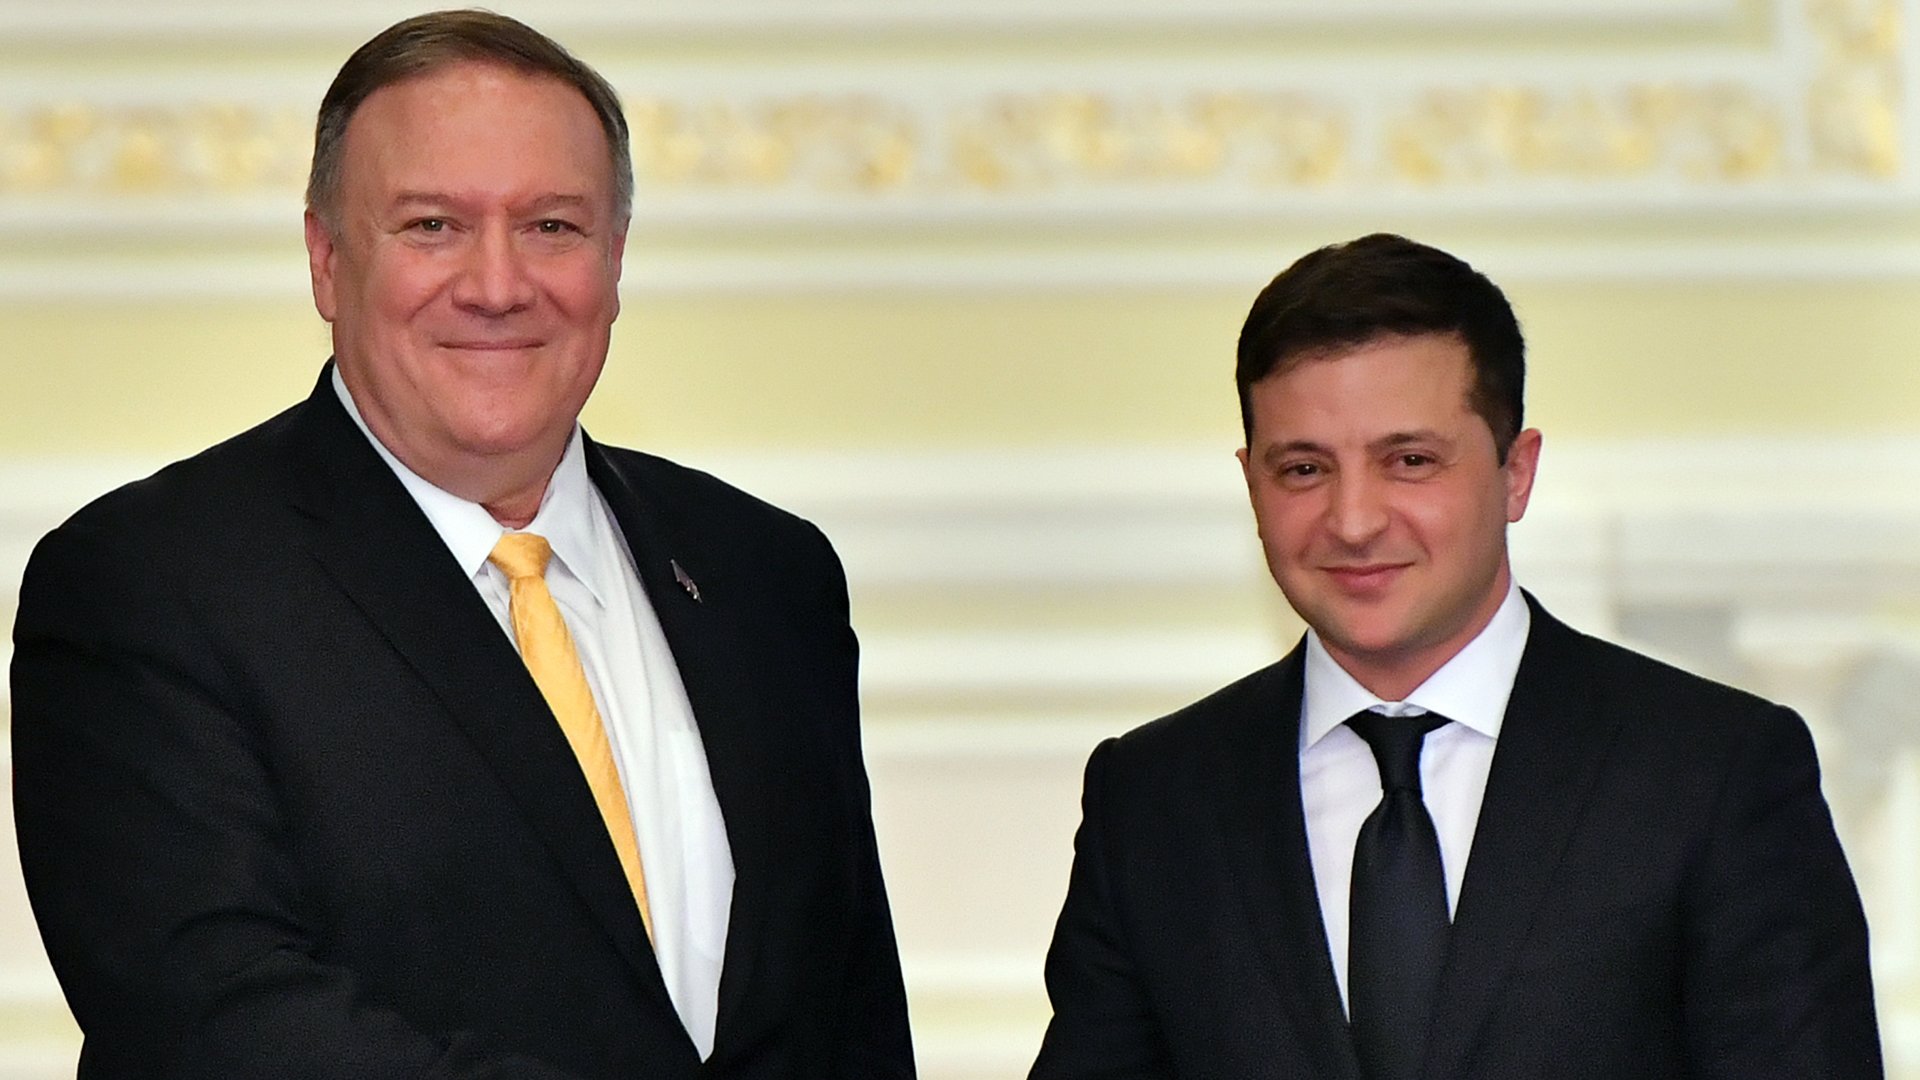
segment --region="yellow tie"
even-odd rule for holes
[[[650,941],[653,935],[644,874],[630,813],[606,733],[566,624],[543,578],[552,553],[546,538],[530,533],[504,534],[488,558],[507,575],[510,585],[510,619],[521,656],[563,731],[590,786],[634,896]]]

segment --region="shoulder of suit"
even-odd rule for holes
[[[651,453],[594,442],[608,464],[628,482],[660,499],[664,506],[697,507],[702,515],[723,525],[738,528],[789,528],[817,531],[809,521],[709,473]]]
[[[1571,688],[1577,680],[1593,686],[1629,721],[1673,729],[1711,729],[1723,727],[1729,722],[1744,722],[1767,718],[1800,720],[1788,708],[1752,692],[1685,669],[1673,663],[1550,621],[1547,628],[1552,679]],[[1529,660],[1534,656],[1530,642]]]
[[[22,618],[35,601],[43,618],[50,606],[70,607],[76,612],[101,610],[81,604],[81,597],[115,596],[117,608],[135,611],[135,593],[190,592],[202,584],[233,576],[238,568],[255,565],[254,553],[287,549],[294,537],[286,530],[289,515],[275,512],[287,502],[270,478],[281,471],[262,463],[276,461],[291,409],[232,438],[93,499],[36,544],[23,578]]]
[[[1297,651],[1283,659],[1247,675],[1178,710],[1128,731],[1115,741],[1129,753],[1158,754],[1186,746],[1198,747],[1212,744],[1216,740],[1250,724],[1285,724],[1298,722],[1278,714],[1287,704],[1286,684],[1290,678],[1298,678],[1299,656]]]
[[[230,516],[257,518],[270,489],[273,470],[266,465],[280,456],[284,436],[300,406],[296,405],[257,425],[193,455],[167,465],[148,476],[120,486],[90,501],[70,517],[65,525],[81,529],[98,528],[113,531],[142,526],[157,528],[169,525],[214,531]]]

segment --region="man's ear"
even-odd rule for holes
[[[611,240],[609,257],[612,261],[612,276],[614,284],[613,311],[616,318],[620,310],[620,303],[618,286],[623,268],[624,252],[631,218],[621,221]]]
[[[304,217],[305,241],[308,253],[312,293],[316,308],[323,319],[330,323],[334,321],[337,310],[334,265],[337,249],[331,230],[314,211],[308,210]]]
[[[1521,521],[1529,502],[1542,446],[1542,437],[1539,429],[1527,429],[1518,434],[1509,448],[1504,468],[1507,492],[1506,516],[1509,523]]]
[[[1256,467],[1252,459],[1250,446],[1244,446],[1235,450],[1235,456],[1241,467],[1249,504],[1253,508],[1256,527],[1262,522],[1261,511],[1261,478],[1256,472]]]

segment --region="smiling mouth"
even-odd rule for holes
[[[539,348],[545,342],[534,339],[504,339],[502,340],[462,340],[440,342],[443,348],[464,351],[512,351]]]
[[[1357,592],[1373,591],[1383,587],[1410,564],[1371,564],[1356,566],[1329,566],[1321,569],[1343,588]]]

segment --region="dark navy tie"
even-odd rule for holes
[[[1367,1080],[1411,1080],[1419,1074],[1440,972],[1446,953],[1450,922],[1437,832],[1422,799],[1419,760],[1425,734],[1449,722],[1435,713],[1397,718],[1366,710],[1346,722],[1372,748],[1382,781],[1382,800],[1361,826],[1356,844],[1351,885],[1348,978],[1349,1017],[1359,1059]]]

